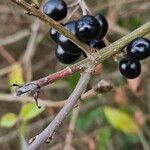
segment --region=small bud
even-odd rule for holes
[[[98,85],[94,87],[94,90],[99,93],[105,93],[110,91],[113,87],[111,84],[112,83],[107,82],[109,81],[102,80],[97,84]]]

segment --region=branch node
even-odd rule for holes
[[[33,15],[33,12],[29,11],[24,11],[24,14],[31,15]]]
[[[28,143],[29,145],[33,143],[35,140],[37,136],[36,136],[32,138],[28,141]]]
[[[102,64],[97,64],[99,65],[95,65],[97,66],[93,69],[92,74],[94,76],[100,75],[100,74],[102,71]]]
[[[49,137],[45,142],[47,144],[49,144],[51,142],[52,138],[53,137]]]
[[[15,92],[15,96],[21,96],[27,93],[29,93],[33,92],[35,101],[38,108],[40,108],[42,107],[38,105],[38,99],[40,91],[40,89],[36,84],[31,82],[32,83],[29,83],[22,85],[15,84],[11,85],[16,87]]]
[[[97,85],[97,86],[94,87],[93,90],[99,93],[105,93],[110,91],[113,87],[111,84],[110,82],[109,84],[109,82],[105,80],[101,80]]]
[[[15,84],[11,85],[14,86],[18,87],[15,91],[15,96],[21,96],[27,93],[34,92],[38,89],[37,85],[31,82],[32,83],[27,83],[23,85],[19,85]]]

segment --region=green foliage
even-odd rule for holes
[[[3,115],[0,122],[0,126],[5,128],[9,128],[13,127],[16,123],[17,122],[17,118],[16,114],[12,113],[7,113]]]
[[[132,30],[139,27],[141,25],[141,21],[137,18],[130,16],[131,17],[120,19],[118,22],[118,24],[121,26],[125,26]]]
[[[16,114],[12,113],[7,113],[2,116],[0,122],[0,127],[9,128],[13,127],[16,123],[18,119],[19,118],[21,118],[22,122],[21,123],[20,130],[22,134],[24,134],[26,129],[26,122],[36,117],[40,114],[46,109],[44,108],[38,109],[36,105],[33,103],[29,103],[25,105],[24,105],[20,111],[20,113],[19,117]]]
[[[69,83],[69,87],[71,91],[76,85],[80,77],[80,73],[76,73],[72,75],[73,76],[68,77]]]
[[[125,134],[116,134],[117,138],[117,139],[118,148],[119,146],[121,150],[133,150],[135,145],[137,145],[140,141],[138,136],[137,135]]]
[[[139,142],[139,136],[135,135],[128,134],[124,134],[122,138],[124,138],[122,139],[128,143],[132,143],[135,144]]]
[[[20,117],[24,120],[22,121],[26,121],[25,122],[30,120],[36,117],[43,112],[45,108],[42,108],[38,109],[36,105],[34,104],[36,103],[29,103],[25,105],[24,105],[21,110],[20,113]]]
[[[97,146],[97,150],[107,150],[107,146],[111,137],[111,132],[110,128],[106,127],[102,128],[100,131],[99,138],[99,142]]]
[[[25,136],[27,127],[27,123],[26,122],[22,122],[19,127],[19,132],[21,136]]]
[[[102,111],[98,108],[95,109],[84,114],[79,116],[77,122],[77,127],[76,125],[77,129],[81,130],[85,130],[89,129],[89,128],[98,117],[99,119],[101,115],[102,117]]]
[[[116,109],[109,107],[105,107],[104,110],[105,115],[108,121],[114,128],[123,132],[126,134],[137,134],[138,128],[137,126],[129,115],[117,109]]]

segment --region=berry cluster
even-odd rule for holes
[[[95,17],[90,15],[86,15],[75,21],[70,21],[62,25],[68,30],[68,31],[75,35],[78,39],[92,47],[98,49],[102,48],[106,46],[103,40],[102,40],[105,35],[106,35],[108,28],[108,23],[106,19],[103,15],[99,14],[95,16]],[[50,35],[54,41],[58,43],[58,45],[55,51],[56,56],[59,61],[65,64],[70,64],[74,62],[80,57],[82,53],[86,56],[86,54],[77,46],[67,38],[63,35],[58,33],[54,28],[50,28]],[[56,21],[59,21],[65,18],[67,14],[67,7],[66,3],[62,0],[50,0],[45,3],[45,4],[43,8],[43,12],[50,17]]]
[[[120,61],[119,68],[122,75],[129,79],[133,79],[139,76],[141,72],[141,67],[140,60],[142,60],[148,58],[150,55],[150,40],[149,40],[145,38],[140,37],[135,39],[128,45],[126,49],[127,51],[127,56]]]
[[[106,19],[103,15],[99,14],[95,16],[89,15],[82,16],[79,20],[74,21],[70,21],[62,25],[68,30],[68,31],[75,35],[78,39],[87,44],[93,48],[100,49],[106,46],[103,40],[102,41],[103,38],[106,34],[108,30],[108,23]],[[120,62],[119,68],[122,75],[129,79],[131,79],[135,78],[139,76],[141,72],[141,65],[139,61],[144,59],[150,56],[150,42],[148,39],[142,38],[135,38],[127,47],[127,56],[123,58]],[[50,35],[54,41],[58,43],[58,45],[55,51],[56,56],[59,61],[65,64],[69,64],[73,63],[80,57],[82,53],[86,58],[86,54],[77,46],[66,37],[64,35],[60,34],[53,28],[51,28],[50,31]],[[62,0],[48,0],[43,7],[43,12],[50,17],[56,21],[59,21],[63,19],[67,16],[67,7],[66,3]]]

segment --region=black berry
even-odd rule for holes
[[[61,63],[68,64],[74,63],[80,56],[82,54],[76,55],[72,55],[65,52],[59,44],[55,51],[55,54],[57,58]]]
[[[100,49],[105,47],[106,45],[104,41],[99,39],[95,40],[92,40],[89,45],[90,46],[93,48]]]
[[[96,48],[98,50],[102,48],[106,47],[106,45],[104,41],[99,39],[95,39],[97,40],[93,40],[89,42],[86,42],[86,44],[93,48]],[[85,52],[83,52],[83,55],[86,59],[87,57],[87,56]]]
[[[99,14],[94,17],[99,21],[101,31],[100,29],[100,33],[98,38],[102,39],[106,34],[108,30],[108,23],[106,19],[103,15]]]
[[[100,26],[99,22],[95,17],[88,15],[82,17],[77,21],[76,26],[76,36],[81,40],[87,42],[85,41],[90,41],[95,39],[99,36],[100,30]]]
[[[65,52],[70,54],[77,55],[81,54],[82,50],[67,38],[63,35],[61,34],[59,34],[58,38],[58,42],[65,51]],[[67,30],[75,35],[76,33],[75,27],[76,21],[71,21],[67,23],[63,26],[67,29]]]
[[[58,36],[58,32],[53,28],[51,28],[50,31],[50,35],[52,39],[56,42],[57,42]]]
[[[133,79],[139,76],[141,72],[141,65],[139,61],[133,60],[130,58],[123,58],[120,62],[119,68],[122,75],[129,79]]]
[[[65,18],[67,14],[67,7],[66,3],[62,0],[50,0],[46,2],[43,7],[43,12],[50,17],[56,21],[59,21]]]
[[[127,54],[133,59],[138,60],[142,60],[150,56],[150,40],[149,40],[145,38],[137,38],[133,40],[127,47]]]

